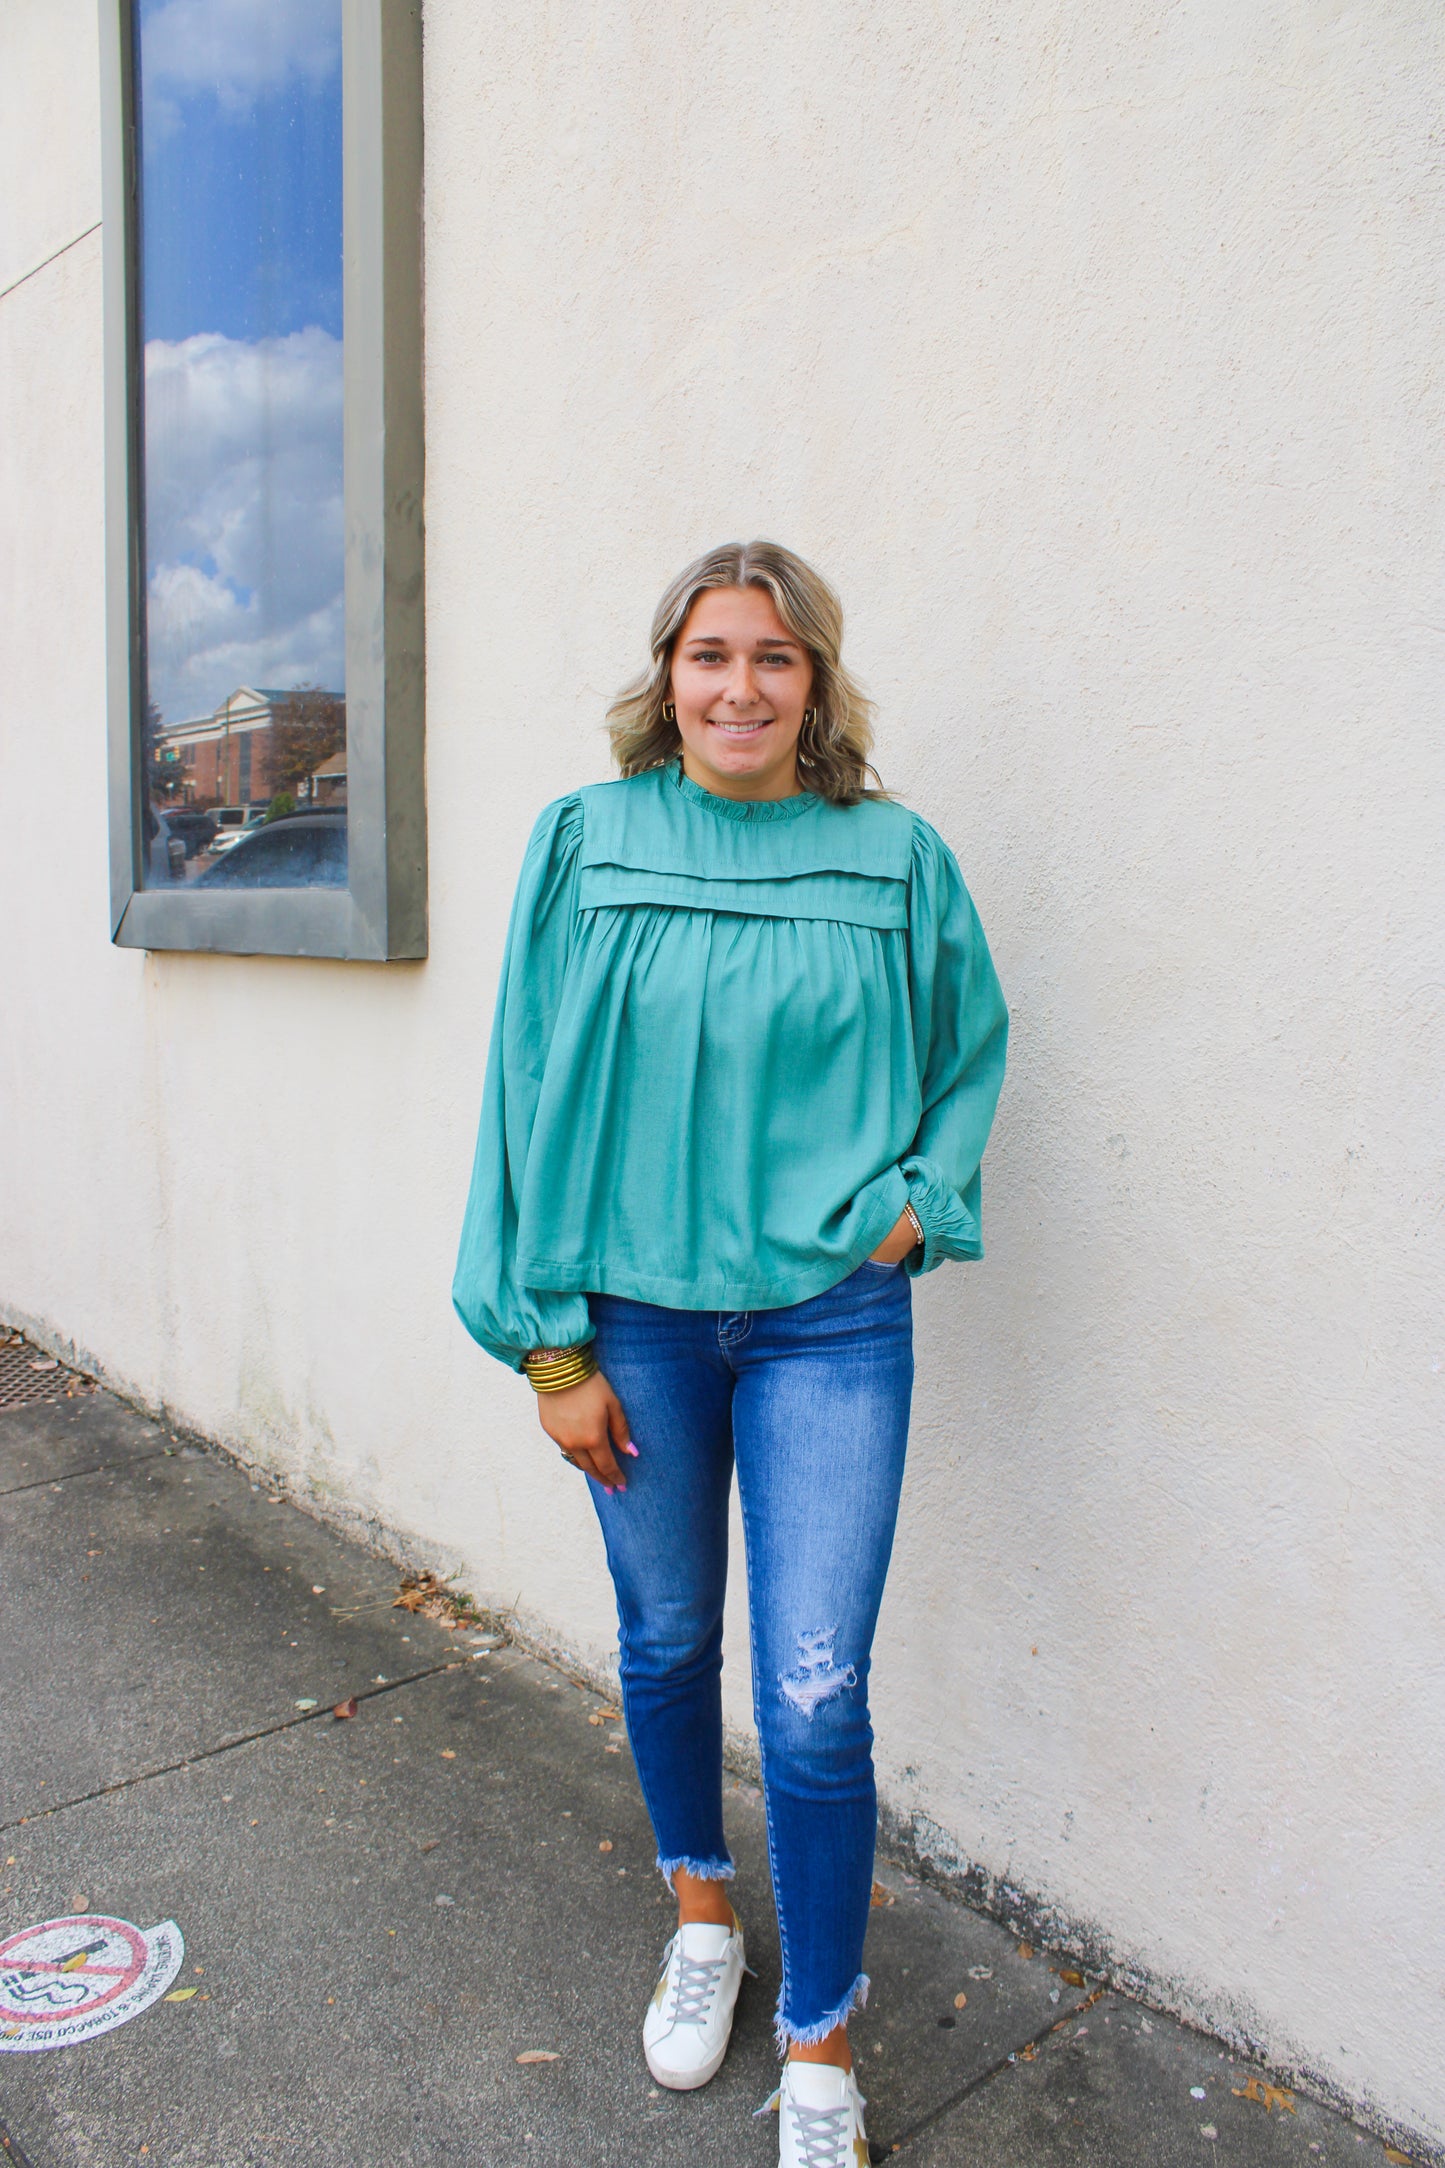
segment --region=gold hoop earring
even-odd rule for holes
[[[817,710],[812,707],[806,707],[803,713],[801,728],[810,730],[816,726],[817,718]]]
[[[677,720],[675,704],[669,700],[663,703],[661,712],[663,721],[668,724],[675,725]]]

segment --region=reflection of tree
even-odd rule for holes
[[[277,706],[271,731],[270,778],[277,791],[290,791],[297,797],[312,797],[316,770],[345,744],[345,698],[310,685],[299,687]]]

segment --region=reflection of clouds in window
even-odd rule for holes
[[[214,95],[224,112],[246,113],[258,97],[297,86],[316,90],[338,73],[340,57],[339,11],[314,0],[143,0],[140,11],[147,99],[147,129],[166,134],[179,123],[175,99],[204,92]]]
[[[146,535],[148,566],[148,658],[152,698],[168,721],[212,708],[238,684],[343,686],[342,342],[314,326],[284,337],[246,342],[212,333],[146,345]]]

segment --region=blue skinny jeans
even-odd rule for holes
[[[628,1488],[613,1496],[591,1483],[618,1602],[624,1716],[663,1871],[722,1880],[734,1872],[723,1832],[721,1670],[730,1486],[736,1464],[746,1548],[755,1710],[782,1961],[778,2045],[818,2042],[867,1998],[862,1956],[873,1874],[877,1806],[867,1692],[871,1648],[895,1527],[905,1455],[913,1371],[910,1278],[900,1267],[866,1263],[826,1293],[781,1309],[737,1314],[677,1310],[609,1296],[589,1296],[599,1363],[625,1409],[639,1457],[623,1461]]]

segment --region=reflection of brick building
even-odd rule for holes
[[[177,795],[184,803],[199,805],[266,805],[280,786],[273,776],[273,731],[277,722],[317,695],[292,689],[240,687],[209,714],[156,730],[155,759],[167,769],[178,763],[182,775]],[[317,776],[317,794],[332,803],[345,803],[346,760],[344,750],[323,762]],[[327,694],[318,696],[329,701],[341,696]]]
[[[318,805],[345,805],[347,801],[347,755],[344,749],[321,764],[315,772],[312,795]]]

